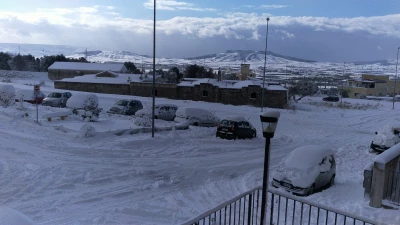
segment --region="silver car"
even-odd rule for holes
[[[113,106],[109,108],[108,113],[118,114],[127,115],[135,115],[135,113],[139,110],[143,109],[143,107],[142,103],[138,100],[133,100],[135,99],[130,100],[126,99],[122,99],[122,100],[117,101]]]
[[[73,95],[69,92],[53,92],[43,99],[42,104],[44,106],[61,107],[65,107],[67,100]]]
[[[316,191],[333,185],[335,180],[336,172],[336,163],[333,151],[326,147],[311,145],[307,145],[295,149],[285,158],[283,160],[273,174],[272,186],[284,188],[287,191],[300,195],[311,195]]]

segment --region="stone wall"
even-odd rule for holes
[[[159,97],[173,99],[178,99],[177,85],[175,84],[169,84],[157,83],[156,85],[155,83],[156,97]],[[138,82],[131,82],[130,85],[130,94],[135,96],[150,97],[152,96],[152,83]]]
[[[157,83],[155,87],[157,97],[173,99],[187,100],[211,102],[217,102],[225,104],[238,105],[250,105],[260,107],[261,105],[261,87],[256,85],[251,85],[240,89],[226,88],[220,88],[207,83],[193,86],[178,86],[175,84],[165,84]],[[132,82],[129,84],[115,84],[93,83],[67,82],[63,81],[54,81],[55,88],[60,89],[99,93],[129,95],[147,97],[152,97],[152,83],[136,82]],[[287,104],[287,90],[269,90],[265,89],[264,94],[264,107],[277,108],[284,108]]]
[[[97,83],[90,83],[72,82],[58,81],[54,81],[54,87],[57,89],[71,90],[87,92],[99,93],[112,94],[126,95],[130,95],[130,85],[128,84],[119,84]]]

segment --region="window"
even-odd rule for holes
[[[352,82],[349,82],[348,85],[351,86],[352,86]]]
[[[202,96],[204,97],[208,97],[208,91],[204,90],[203,91]]]
[[[257,95],[257,93],[256,92],[252,92],[250,96],[251,99],[256,99]]]

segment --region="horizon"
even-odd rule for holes
[[[300,3],[293,0],[273,1],[267,5],[260,0],[253,1],[251,6],[238,0],[215,2],[208,0],[177,1],[173,0],[157,0],[157,16],[156,57],[175,58],[187,58],[219,53],[229,50],[245,50],[264,51],[266,35],[266,18],[269,17],[268,50],[281,55],[322,62],[371,61],[395,59],[400,36],[399,26],[400,16],[396,10],[400,6],[400,2],[387,0],[376,2],[362,2],[339,0],[334,2],[322,2],[315,0]],[[89,0],[84,2],[73,0],[66,2],[32,2],[25,0],[6,2],[0,11],[0,24],[4,27],[0,31],[0,42],[16,44],[44,44],[51,45],[84,46],[90,49],[105,51],[126,51],[141,55],[152,56],[153,14],[153,5],[151,0],[144,0],[133,2],[103,0],[99,1]]]

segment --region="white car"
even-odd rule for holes
[[[178,108],[176,105],[170,104],[157,104],[155,107],[155,119],[159,119],[168,121],[172,121],[175,119],[175,115]],[[143,108],[145,109],[138,110],[135,114],[135,116],[141,118],[146,117],[151,118],[152,116],[152,109],[150,108]]]
[[[188,123],[189,125],[198,126],[210,127],[217,126],[220,120],[217,116],[215,116],[210,112],[209,111],[204,109],[198,108],[180,107],[176,112],[175,121],[181,123]]]
[[[294,194],[303,195],[312,195],[315,191],[325,187],[329,187],[334,184],[336,173],[336,164],[333,150],[326,147],[313,145],[307,145],[295,149],[280,163],[278,167],[273,173],[272,187],[281,187]]]
[[[377,132],[375,132],[376,135],[373,140],[370,146],[370,149],[374,151],[382,152],[399,143],[400,143],[400,123],[397,123],[393,124],[389,124],[385,126]]]

